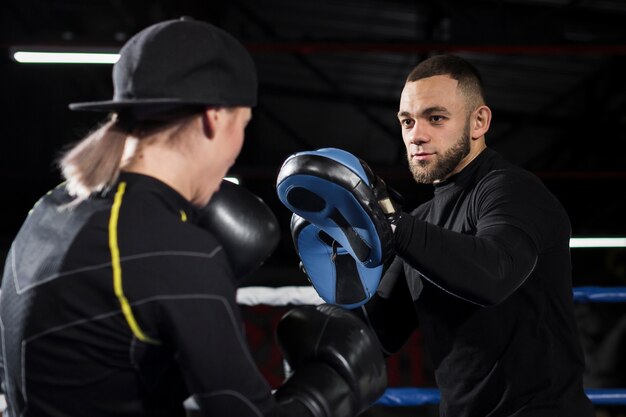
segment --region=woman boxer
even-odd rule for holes
[[[232,189],[208,206],[243,146],[244,130],[256,101],[256,75],[251,57],[233,37],[212,25],[188,19],[166,21],[146,28],[127,42],[113,71],[114,97],[111,101],[72,104],[71,109],[110,112],[109,120],[64,154],[59,164],[67,181],[41,199],[32,210],[15,240],[7,258],[0,303],[2,379],[10,416],[184,416],[183,401],[192,395],[202,416],[325,416],[338,409],[338,416],[352,416],[378,397],[385,385],[384,361],[366,330],[361,338],[361,354],[350,356],[363,365],[357,370],[340,356],[353,350],[350,345],[330,349],[331,365],[308,346],[284,343],[292,338],[289,331],[281,337],[296,373],[273,395],[253,361],[243,335],[243,324],[235,301],[236,277],[255,266],[274,248],[255,231],[273,229],[258,223],[274,217],[257,215],[268,208],[253,198],[233,198]],[[287,331],[296,323],[300,336],[313,335],[315,341],[325,334],[328,345],[335,343],[331,333],[362,332],[358,319],[330,307],[299,310],[283,323]],[[253,249],[242,255],[243,242],[232,242],[237,237],[257,240],[245,244]],[[235,233],[233,218],[245,223],[244,234]],[[375,382],[356,392],[362,379]],[[228,223],[223,216],[236,211]]]

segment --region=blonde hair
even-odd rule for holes
[[[66,188],[71,195],[81,200],[86,198],[94,192],[101,191],[110,186],[117,180],[126,144],[126,140],[129,135],[128,131],[120,126],[116,114],[111,114],[107,120],[93,131],[63,154],[59,160],[58,164],[62,174],[66,181]]]
[[[71,147],[59,158],[58,165],[65,180],[68,193],[76,198],[77,202],[87,198],[90,194],[108,189],[117,181],[121,169],[132,161],[142,147],[156,140],[157,134],[166,132],[166,143],[179,146],[183,143],[178,138],[184,136],[194,120],[199,116],[197,109],[192,112],[188,110],[171,114],[162,120],[142,121],[131,129],[121,122],[118,115],[114,113],[103,123],[79,142]]]

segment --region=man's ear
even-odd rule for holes
[[[214,108],[206,108],[202,115],[202,125],[204,134],[207,139],[213,139],[215,136],[218,119],[218,110]]]
[[[489,129],[492,116],[492,114],[490,109],[487,105],[483,105],[474,110],[472,117],[471,134],[472,139],[478,139],[482,137],[486,134]]]

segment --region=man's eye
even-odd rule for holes
[[[430,117],[430,121],[434,123],[439,123],[445,120],[445,117],[443,116],[437,115],[433,115]]]
[[[400,122],[402,126],[406,128],[410,128],[413,124],[413,120],[409,119],[402,119]]]

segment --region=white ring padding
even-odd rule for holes
[[[323,304],[324,300],[320,297],[312,286],[286,286],[274,288],[268,287],[252,286],[254,287],[243,287],[238,289],[236,299],[237,303],[241,305],[253,306],[261,304],[275,306],[300,305],[316,305]]]
[[[262,304],[274,306],[299,305],[318,305],[324,303],[312,286],[298,286],[270,287],[252,286],[238,289],[237,294],[237,304],[252,306]],[[593,302],[597,303],[602,302],[626,302],[626,287],[573,287],[573,301],[582,303]]]

